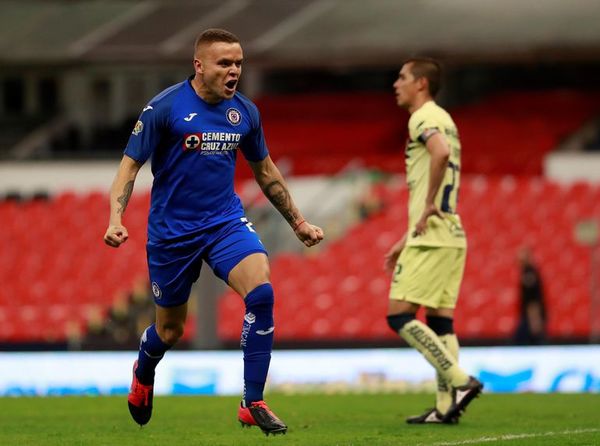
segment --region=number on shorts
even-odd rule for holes
[[[249,222],[247,218],[243,217],[240,219],[244,224],[245,222],[245,226],[249,229],[249,231],[254,233],[256,232],[252,227],[253,224],[250,222]]]

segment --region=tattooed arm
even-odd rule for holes
[[[110,216],[108,228],[104,236],[104,240],[107,245],[114,247],[118,247],[127,240],[128,236],[127,230],[122,223],[122,217],[126,209],[133,190],[135,179],[142,164],[125,155],[121,161],[120,165],[110,190]]]
[[[249,162],[256,180],[265,195],[282,215],[288,223],[293,229],[297,237],[307,246],[312,246],[318,244],[323,238],[323,233],[322,229],[307,222],[302,216],[295,204],[289,192],[287,185],[280,172],[269,156],[259,162]]]

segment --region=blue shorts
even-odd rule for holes
[[[258,235],[245,218],[234,220],[208,229],[193,237],[183,241],[156,243],[147,243],[147,258],[153,295],[156,304],[163,307],[169,307],[181,305],[189,299],[192,284],[198,279],[202,265],[202,261],[206,261],[217,276],[227,283],[230,271],[242,260],[249,255],[255,253],[267,253]]]

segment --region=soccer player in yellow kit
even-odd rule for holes
[[[477,379],[468,375],[458,364],[459,343],[453,329],[453,315],[464,270],[466,255],[466,238],[457,209],[457,198],[460,181],[460,144],[456,127],[450,115],[433,101],[441,85],[441,66],[434,60],[427,58],[412,58],[405,62],[394,85],[397,103],[411,114],[409,121],[409,139],[406,149],[406,166],[409,191],[409,227],[404,237],[392,246],[385,258],[385,268],[393,272],[387,320],[390,327],[411,346],[417,349],[436,370],[438,387],[435,407],[418,416],[407,418],[409,424],[457,423],[462,412],[473,399],[481,393],[483,386]],[[421,306],[425,307],[426,325],[416,318],[416,313]]]

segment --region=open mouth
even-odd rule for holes
[[[231,80],[225,83],[225,86],[230,90],[234,90],[237,84],[237,80],[233,79],[235,80]]]

